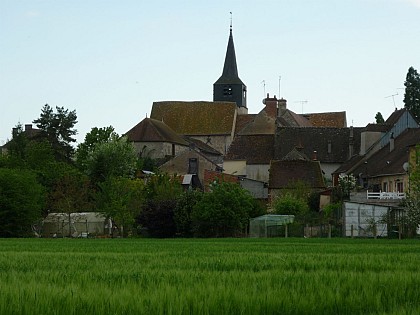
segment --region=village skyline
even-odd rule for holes
[[[43,105],[60,106],[76,111],[78,116],[78,142],[82,142],[86,133],[93,127],[113,126],[119,134],[127,132],[131,127],[149,115],[154,101],[212,101],[213,84],[221,74],[228,38],[231,12],[239,75],[248,88],[248,108],[250,113],[257,113],[263,108],[262,99],[267,95],[287,98],[289,108],[297,113],[347,111],[347,124],[361,127],[375,120],[375,114],[380,111],[385,119],[397,108],[403,107],[404,83],[409,66],[419,69],[420,44],[415,41],[420,25],[420,1],[391,0],[387,1],[356,1],[341,3],[328,0],[315,3],[307,1],[267,1],[257,4],[251,2],[219,1],[207,3],[157,1],[151,5],[129,1],[119,5],[109,2],[63,2],[5,1],[0,4],[0,34],[3,39],[0,51],[0,100],[2,107],[0,118],[0,146],[11,138],[11,128],[18,123],[27,124],[38,118]]]

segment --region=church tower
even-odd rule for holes
[[[248,112],[246,101],[246,86],[241,80],[238,75],[237,65],[232,32],[232,25],[230,25],[230,33],[229,38],[224,65],[223,72],[221,76],[213,85],[213,101],[224,101],[235,102],[238,107],[238,114],[247,114]]]

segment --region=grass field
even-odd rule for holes
[[[420,241],[413,240],[289,239],[181,239],[166,240],[144,239],[0,239],[0,314],[420,314]]]

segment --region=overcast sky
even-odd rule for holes
[[[27,124],[38,118],[43,105],[62,106],[78,113],[77,141],[83,141],[85,135],[93,127],[113,126],[119,134],[125,133],[150,113],[152,101],[175,100],[181,101],[200,100],[211,101],[213,84],[221,75],[228,41],[230,18],[229,12],[233,12],[233,32],[239,75],[248,88],[248,102],[249,114],[261,111],[264,92],[279,96],[279,80],[280,76],[280,96],[288,100],[288,108],[298,113],[346,111],[348,125],[363,126],[373,121],[378,110],[386,119],[396,107],[403,107],[404,82],[408,68],[412,66],[420,71],[420,0],[329,0],[217,1],[65,0],[0,0],[0,146],[11,136],[11,128],[18,123]]]

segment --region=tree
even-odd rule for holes
[[[201,199],[203,195],[202,191],[196,190],[190,190],[186,190],[179,198],[175,210],[174,218],[178,234],[183,237],[189,237],[193,236],[193,229],[192,214],[194,207]]]
[[[0,237],[23,237],[31,235],[31,227],[34,222],[42,217],[41,214],[44,202],[44,189],[37,181],[34,173],[28,170],[18,170],[14,169],[0,168]]]
[[[104,181],[109,177],[116,177],[120,176],[125,177],[133,177],[135,173],[137,161],[137,158],[134,146],[129,142],[126,137],[120,137],[116,134],[112,132],[109,141],[97,143],[89,153],[85,163],[85,170],[87,174],[91,178],[92,182],[96,183]]]
[[[179,198],[183,192],[179,177],[166,174],[159,174],[149,178],[145,188],[145,193],[146,201],[141,213],[137,220],[142,229],[149,235],[153,237],[171,237],[175,236],[177,229],[175,221],[175,212]]]
[[[416,230],[420,225],[420,145],[417,145],[414,152],[415,154],[413,161],[410,165],[409,186],[409,191],[406,199],[404,204],[406,213],[406,217],[408,225],[409,231],[414,234]]]
[[[276,198],[273,203],[274,213],[282,215],[294,215],[298,217],[301,217],[308,213],[309,209],[307,202],[304,199],[295,197],[289,193],[287,193]]]
[[[375,117],[376,123],[377,124],[381,124],[385,122],[385,121],[381,113],[379,112],[378,112]]]
[[[119,136],[114,130],[115,129],[111,126],[108,127],[100,128],[95,127],[91,129],[91,131],[86,134],[84,141],[78,145],[76,153],[76,164],[82,171],[86,171],[87,168],[89,155],[94,151],[96,145],[105,143],[110,142],[114,138]]]
[[[54,151],[56,158],[60,160],[70,161],[74,150],[71,144],[76,141],[73,136],[77,134],[77,130],[73,128],[77,122],[77,116],[75,110],[70,111],[61,107],[56,106],[56,112],[52,111],[54,109],[47,104],[41,109],[41,113],[39,118],[33,121],[41,131],[39,136],[48,140]]]
[[[73,172],[64,174],[64,176],[58,179],[49,195],[50,207],[54,211],[68,214],[69,233],[69,237],[71,237],[71,213],[78,212],[92,211],[92,206],[90,198],[90,187],[89,180],[86,176],[76,171]]]
[[[413,67],[409,67],[405,83],[404,82],[405,88],[404,100],[405,108],[409,110],[418,121],[420,120],[420,76],[417,71]]]
[[[97,201],[98,211],[104,213],[104,215],[112,219],[119,229],[120,235],[123,236],[131,234],[133,231],[135,220],[140,213],[143,205],[143,191],[144,186],[142,181],[138,179],[132,179],[121,177],[117,177],[111,176],[99,184],[100,191],[98,192]]]
[[[223,237],[240,235],[244,232],[248,224],[250,216],[254,206],[253,199],[249,192],[236,183],[221,182],[223,183],[215,183],[211,185],[211,192],[204,194],[201,199],[193,208],[192,215],[193,229],[196,235],[202,237]]]

